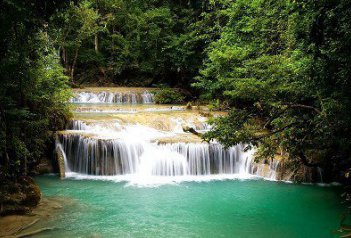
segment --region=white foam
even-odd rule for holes
[[[87,175],[71,172],[66,173],[66,178],[70,179],[85,180],[95,180],[110,181],[119,183],[122,182],[126,182],[126,186],[149,187],[157,187],[157,186],[173,184],[173,185],[186,182],[209,182],[213,181],[234,180],[253,180],[262,179],[262,178],[254,175],[230,174],[213,175],[193,176],[142,176],[133,174],[112,176],[101,176]]]

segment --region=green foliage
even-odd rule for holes
[[[338,171],[350,167],[351,129],[351,82],[351,2],[346,0],[298,1],[248,0],[162,1],[98,0],[69,1],[62,10],[58,0],[44,4],[36,1],[1,1],[0,27],[1,65],[0,110],[1,114],[0,155],[6,171],[23,172],[29,162],[33,164],[42,156],[49,131],[61,128],[68,113],[65,103],[68,98],[66,75],[70,77],[72,84],[91,83],[114,83],[122,85],[144,85],[161,84],[186,88],[193,84],[201,95],[200,99],[210,103],[211,110],[230,109],[228,116],[215,119],[213,130],[204,135],[207,140],[216,139],[228,146],[239,143],[245,143],[259,146],[261,157],[274,157],[278,150],[287,152],[294,161],[298,157],[307,165],[319,163]],[[182,103],[185,97],[178,90],[166,88],[156,92],[155,99],[157,103]],[[329,166],[338,164],[340,168]]]
[[[145,86],[156,83],[166,83],[172,86],[189,87],[201,65],[204,47],[215,37],[212,33],[218,28],[207,25],[208,23],[213,25],[212,20],[217,17],[202,17],[203,11],[213,11],[213,6],[206,1],[199,3],[195,1],[156,1],[102,0],[98,1],[84,0],[75,4],[71,3],[66,11],[57,13],[52,19],[51,23],[55,26],[50,34],[57,40],[56,44],[59,46],[64,67],[66,71],[71,77],[72,81],[79,84],[92,82],[111,83],[111,82],[122,85],[128,85],[132,83]]]
[[[172,88],[163,88],[153,92],[154,94],[154,99],[156,103],[161,104],[179,104],[184,102],[185,97],[179,90]]]
[[[296,1],[267,1],[255,0],[249,1],[239,0],[229,4],[223,12],[228,21],[220,30],[220,38],[210,44],[204,66],[194,85],[204,91],[207,98],[216,98],[230,103],[231,110],[228,116],[215,120],[215,129],[205,135],[207,140],[216,139],[228,146],[242,142],[264,147],[264,156],[274,156],[280,148],[288,152],[291,158],[309,158],[302,162],[307,165],[318,163],[330,168],[331,162],[335,166],[349,166],[351,142],[351,112],[346,109],[351,107],[350,91],[351,57],[350,51],[351,45],[351,6],[349,1],[314,1],[310,2]]]
[[[0,6],[4,10],[0,15],[1,36],[0,41],[1,46],[0,71],[1,78],[0,97],[0,172],[0,179],[6,177],[15,178],[21,175],[29,174],[45,154],[48,148],[50,137],[50,132],[62,128],[69,113],[65,104],[70,96],[67,84],[68,77],[64,76],[62,67],[59,62],[59,58],[53,48],[49,37],[45,31],[46,27],[45,18],[59,7],[54,3],[43,5],[35,1],[24,3],[20,1],[3,1]]]
[[[218,99],[211,101],[211,102],[208,106],[209,110],[211,111],[216,110],[220,110],[221,108],[221,104],[219,99]]]

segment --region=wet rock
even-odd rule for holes
[[[195,135],[201,136],[200,135],[202,134],[198,132],[193,128],[186,125],[182,125],[182,128],[184,132],[189,132]]]

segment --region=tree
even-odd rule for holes
[[[228,146],[243,142],[260,147],[259,157],[273,157],[280,148],[288,152],[290,159],[299,161],[308,166],[322,166],[330,169],[336,166],[349,166],[351,140],[350,136],[351,114],[347,110],[350,106],[350,63],[350,4],[346,1],[321,1],[315,2],[293,1],[263,1],[259,0],[245,1],[238,0],[229,5],[225,13],[230,20],[221,30],[220,38],[209,46],[206,62],[195,85],[205,91],[207,98],[218,98],[231,107],[229,115],[214,121],[215,128],[204,136],[207,140],[216,139]]]
[[[205,47],[214,37],[207,33],[216,31],[218,21],[211,23],[217,14],[215,10],[223,3],[214,3],[210,4],[206,1],[158,1],[150,0],[141,2],[121,0],[85,0],[71,3],[66,11],[56,13],[51,22],[54,26],[52,34],[56,40],[56,44],[60,47],[62,62],[73,83],[79,84],[96,83],[107,84],[105,83],[148,85],[155,83],[161,83],[189,87],[202,63],[203,51]],[[207,15],[202,16],[206,11],[213,13]],[[206,25],[208,22],[211,26]]]
[[[46,153],[50,139],[49,131],[53,131],[62,128],[68,115],[68,111],[65,104],[69,96],[68,87],[66,83],[67,77],[63,75],[63,70],[59,63],[59,57],[55,54],[46,30],[49,16],[59,7],[58,3],[45,4],[35,1],[24,2],[20,1],[2,1],[1,6],[2,11],[0,15],[1,21],[1,43],[0,73],[1,77],[0,102],[0,180],[4,182],[6,178],[16,179],[20,176],[30,174]]]

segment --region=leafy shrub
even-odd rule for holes
[[[170,104],[183,103],[185,98],[185,97],[179,90],[171,88],[162,88],[162,89],[155,91],[154,92],[154,99],[156,103],[161,104]]]

